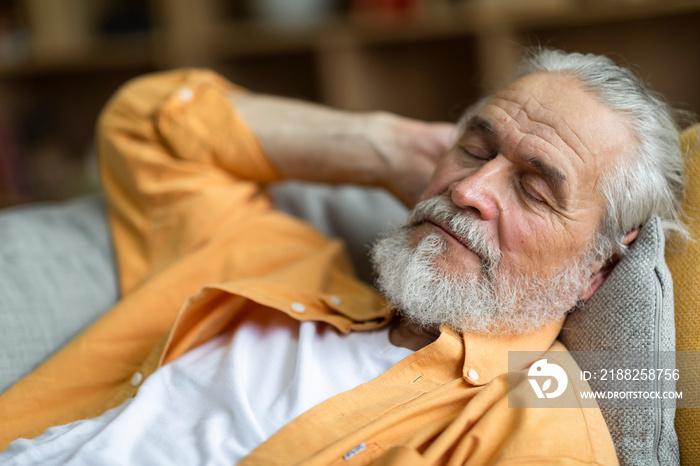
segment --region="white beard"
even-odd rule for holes
[[[422,202],[412,211],[405,225],[398,227],[377,241],[372,248],[372,262],[378,275],[377,284],[380,290],[400,315],[423,327],[437,327],[444,324],[461,333],[465,332],[485,334],[514,335],[530,333],[562,317],[575,306],[580,296],[589,284],[593,261],[593,252],[585,254],[548,277],[503,271],[500,265],[500,252],[487,241],[480,224],[471,215],[460,210],[444,195]],[[415,248],[411,248],[411,235],[414,229],[428,217],[448,223],[453,232],[483,260],[481,274],[466,270],[457,275],[448,273],[437,265],[437,258],[449,253],[447,241],[437,232],[426,234]]]

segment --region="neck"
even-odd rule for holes
[[[404,319],[398,319],[393,325],[390,331],[389,336],[390,341],[394,346],[403,347],[415,351],[419,350],[436,340],[440,334],[440,329],[433,327],[422,327],[417,324]]]

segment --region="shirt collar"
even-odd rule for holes
[[[483,386],[499,375],[509,371],[508,362],[508,355],[509,351],[547,352],[555,341],[563,324],[563,318],[550,324],[534,332],[523,335],[509,336],[491,336],[469,333],[463,333],[462,338],[464,345],[464,355],[463,376],[471,385]]]

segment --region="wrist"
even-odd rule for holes
[[[404,119],[393,114],[385,112],[372,112],[364,115],[364,127],[362,131],[371,155],[369,158],[372,162],[372,181],[367,183],[392,191],[393,177],[396,173],[396,154],[397,138],[401,133]]]

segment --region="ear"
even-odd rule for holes
[[[589,285],[586,291],[581,295],[581,299],[585,301],[589,299],[602,285],[620,258],[620,254],[615,254],[602,265],[597,271],[592,274]],[[627,233],[623,238],[622,242],[625,246],[629,246],[630,243],[636,239],[641,229],[637,228]]]

